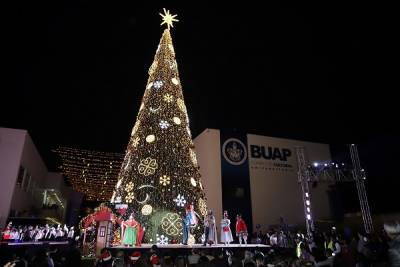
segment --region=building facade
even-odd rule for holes
[[[266,228],[280,223],[282,217],[287,224],[304,225],[305,220],[301,189],[298,182],[297,161],[295,147],[300,146],[305,148],[309,162],[329,162],[331,158],[329,145],[249,134],[211,129],[207,129],[194,139],[201,174],[207,198],[207,205],[216,215],[217,220],[221,219],[224,210],[228,210],[232,222],[238,212],[242,215],[252,230],[259,227]],[[311,188],[312,205],[314,220],[324,220],[332,218],[328,193],[330,184],[320,184]]]
[[[26,130],[4,128],[0,128],[0,179],[1,183],[0,204],[0,227],[4,227],[8,219],[29,218],[38,218],[51,220],[55,222],[74,224],[78,214],[83,195],[73,191],[70,187],[66,186],[62,175],[58,173],[49,172],[31,138]]]

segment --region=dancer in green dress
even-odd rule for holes
[[[135,246],[137,242],[138,226],[138,222],[133,218],[133,214],[131,214],[128,220],[123,222],[122,223],[122,227],[123,239],[122,243],[126,246]]]

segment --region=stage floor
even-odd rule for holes
[[[230,244],[228,245],[220,244],[209,246],[204,246],[201,244],[186,245],[178,244],[169,244],[161,245],[161,244],[156,246],[161,249],[189,249],[196,248],[200,249],[219,248],[247,248],[251,249],[258,248],[270,248],[270,246],[269,245],[259,244],[246,244],[248,245],[242,244],[243,245],[237,244]],[[142,246],[138,247],[114,246],[109,248],[118,249],[150,249],[153,244],[142,244]]]
[[[34,245],[42,245],[46,244],[51,245],[67,245],[68,243],[68,241],[48,241],[30,242],[12,242],[2,241],[0,244],[10,246],[17,246]]]

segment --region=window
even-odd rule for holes
[[[31,175],[26,172],[25,179],[24,177],[22,189],[26,191],[28,191],[28,188],[30,184],[31,176]]]
[[[106,228],[105,230],[106,227],[105,226],[101,226],[99,230],[100,231],[100,235],[98,236],[103,237],[105,237],[105,232]]]
[[[25,168],[22,166],[20,166],[18,175],[16,185],[21,188],[22,186],[24,176],[25,172]]]

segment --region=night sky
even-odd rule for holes
[[[339,144],[360,143],[361,162],[367,173],[369,195],[373,213],[400,211],[400,206],[392,203],[400,185],[397,172],[400,146],[398,126],[398,97],[394,97],[396,63],[394,55],[396,33],[391,28],[390,7],[368,6],[348,2],[344,5],[333,5],[317,3],[291,5],[269,1],[263,6],[246,1],[237,6],[231,1],[221,7],[201,1],[181,6],[164,1],[150,6],[140,6],[131,1],[122,4],[117,1],[30,1],[14,3],[7,11],[7,22],[4,26],[3,39],[6,71],[1,91],[0,126],[27,129],[50,169],[56,170],[57,162],[51,150],[59,145],[114,152],[124,152],[137,114],[148,76],[147,71],[152,62],[162,32],[159,13],[165,7],[178,14],[179,23],[171,30],[193,135],[197,135],[206,128],[235,128],[249,133],[319,142],[330,143],[336,159],[342,160],[344,147]],[[357,202],[356,194],[348,193],[347,199]]]

